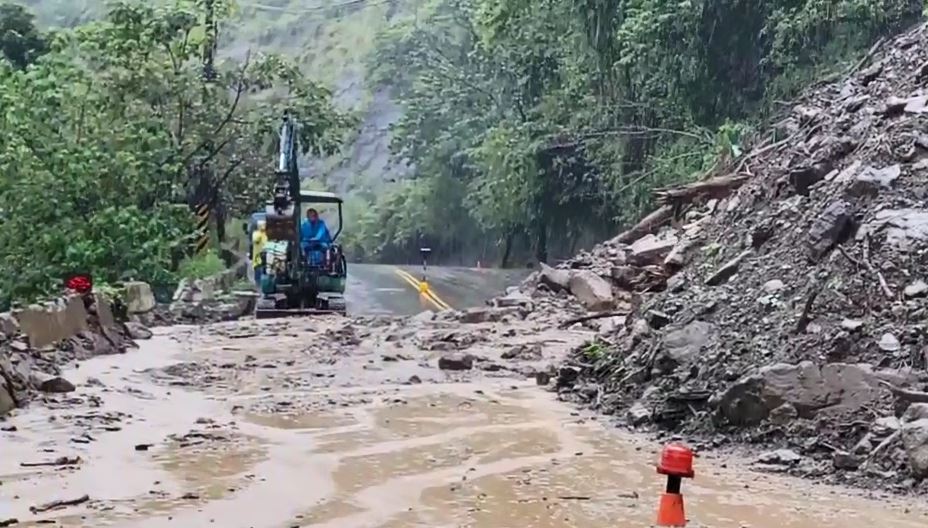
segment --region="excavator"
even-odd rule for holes
[[[255,315],[258,319],[326,314],[344,314],[347,308],[344,297],[348,269],[347,261],[337,240],[342,228],[342,199],[333,193],[302,190],[297,166],[298,146],[297,121],[285,114],[280,132],[280,148],[273,197],[262,210],[254,213],[244,227],[248,237],[250,254],[252,250],[251,236],[259,221],[265,222],[268,241],[261,256],[264,272],[260,285]],[[306,210],[313,205],[320,206],[337,207],[338,227],[328,244],[314,243],[301,246],[301,221]]]

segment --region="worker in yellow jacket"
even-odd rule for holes
[[[254,279],[259,288],[261,287],[261,282],[264,272],[264,266],[262,258],[268,239],[265,221],[258,221],[257,228],[252,235],[252,264],[254,272]]]

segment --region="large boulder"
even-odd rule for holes
[[[150,312],[156,307],[156,301],[150,285],[144,282],[127,282],[124,287],[125,288],[124,295],[128,313],[133,314],[138,314]]]
[[[630,247],[631,260],[637,264],[660,264],[665,258],[675,247],[678,244],[679,240],[675,235],[671,234],[661,237],[652,234],[648,234],[634,242]]]
[[[703,321],[694,321],[681,328],[667,332],[663,338],[662,352],[658,360],[658,369],[667,372],[671,371],[680,365],[688,363],[694,359],[702,349],[710,343],[714,336],[714,325]]]
[[[605,311],[611,309],[615,304],[615,299],[611,283],[590,270],[583,270],[577,272],[572,275],[569,281],[569,285],[571,293],[580,300],[587,310],[594,311]]]
[[[912,404],[903,417],[901,432],[902,441],[907,455],[910,468],[914,477],[919,479],[928,478],[928,404]]]
[[[555,269],[541,262],[538,278],[540,283],[545,285],[553,291],[557,292],[570,289],[570,272],[566,270]]]
[[[858,409],[880,398],[883,392],[878,382],[897,376],[892,372],[874,372],[871,365],[833,363],[820,366],[808,361],[797,364],[776,364],[763,367],[756,372],[739,379],[714,399],[719,414],[729,422],[738,425],[755,425],[766,419],[772,410],[785,404],[793,406],[800,416],[808,417],[825,408],[835,411]]]
[[[438,364],[439,369],[444,370],[455,371],[470,370],[473,368],[475,357],[469,354],[459,353],[449,353],[444,355],[439,359]]]

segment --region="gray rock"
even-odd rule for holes
[[[860,456],[845,451],[839,450],[833,454],[833,464],[836,469],[845,470],[857,470],[863,462]]]
[[[810,258],[815,261],[819,260],[826,254],[844,237],[848,235],[853,221],[853,214],[851,206],[842,199],[829,204],[815,220],[808,233],[807,246]]]
[[[411,318],[412,321],[420,323],[433,321],[435,318],[435,313],[430,310],[426,310],[416,315]]]
[[[857,331],[862,328],[864,323],[860,320],[848,319],[844,319],[841,324],[842,328],[851,332]]]
[[[513,291],[504,296],[493,299],[492,303],[494,307],[503,308],[522,307],[531,310],[533,303],[531,298],[523,293],[518,291]]]
[[[144,340],[151,339],[153,335],[152,331],[142,324],[137,322],[126,322],[126,328],[131,338],[135,340]]]
[[[444,355],[439,359],[438,364],[439,369],[444,370],[456,371],[471,370],[473,367],[475,358],[471,355],[462,353],[450,353]]]
[[[877,169],[870,167],[866,167],[857,174],[852,183],[848,189],[850,195],[857,196],[877,195],[882,188],[891,188],[894,182],[898,179],[901,174],[901,166],[897,164],[881,169]]]
[[[41,382],[37,387],[41,392],[52,393],[67,393],[75,391],[76,387],[70,382],[60,377],[56,376],[54,377],[50,377]]]
[[[683,364],[693,359],[714,338],[715,328],[711,323],[696,320],[690,323],[684,327],[667,333],[663,340],[663,353],[676,364]]]
[[[793,465],[799,462],[802,457],[794,451],[787,449],[778,449],[780,450],[771,451],[761,454],[757,461],[765,464],[782,465]]]
[[[903,443],[908,459],[909,466],[913,477],[919,479],[928,478],[928,419],[924,418],[917,420],[903,423],[901,433]]]
[[[674,248],[678,244],[678,240],[676,236],[672,234],[662,237],[657,236],[653,234],[649,234],[634,242],[630,247],[631,259],[638,264],[656,264],[663,260]]]
[[[501,358],[508,360],[540,360],[543,356],[543,350],[540,344],[534,343],[536,344],[523,344],[517,345],[502,353]]]
[[[770,422],[779,425],[785,425],[798,418],[798,411],[791,403],[785,403],[770,411],[769,416]]]
[[[591,271],[584,270],[574,273],[570,279],[569,284],[571,293],[581,301],[588,311],[607,311],[615,305],[615,298],[612,289],[611,283]]]
[[[911,422],[919,420],[928,419],[928,403],[913,403],[909,405],[904,413],[901,421],[897,420],[898,427],[901,427],[901,423],[906,422]],[[895,418],[893,417],[885,417],[888,418]]]
[[[154,309],[156,305],[156,301],[152,291],[150,285],[144,282],[127,282],[124,287],[124,296],[128,313],[135,314],[147,313]]]
[[[768,294],[774,294],[780,292],[785,286],[782,280],[774,279],[767,282],[763,285],[763,290]]]
[[[761,376],[756,374],[743,377],[732,384],[720,394],[713,398],[713,403],[716,408],[719,417],[734,425],[743,426],[757,425],[767,418],[771,410],[763,396],[764,380]]]
[[[928,294],[928,283],[921,280],[918,280],[907,286],[904,290],[904,295],[909,298],[913,298],[922,297]]]
[[[716,286],[726,282],[737,273],[742,261],[753,252],[752,248],[743,252],[723,265],[705,281],[708,286]]]
[[[633,404],[627,412],[627,421],[633,426],[639,426],[651,422],[652,418],[652,412],[640,401]]]
[[[649,325],[653,328],[657,330],[669,325],[672,321],[672,317],[665,313],[655,310],[649,310],[646,315]]]
[[[690,251],[694,244],[693,240],[687,239],[682,239],[670,252],[664,260],[664,266],[670,268],[681,268],[685,266],[687,262],[687,258]]]
[[[807,361],[795,365],[787,364],[777,364],[764,367],[755,372],[740,379],[712,399],[720,416],[734,425],[755,425],[767,418],[772,410],[787,403],[793,406],[800,417],[811,417],[819,410],[827,408],[831,411],[854,410],[879,399],[883,393],[879,384],[880,374],[874,373],[870,364],[829,363],[820,367]]]
[[[633,289],[639,279],[640,272],[638,268],[631,266],[616,266],[611,269],[610,275],[617,285],[623,288],[629,289]]]
[[[543,263],[540,264],[539,280],[541,284],[545,284],[551,290],[556,292],[564,290],[569,290],[570,272],[566,270],[561,270],[553,268]]]
[[[889,333],[885,333],[881,338],[878,344],[879,348],[884,351],[889,352],[895,352],[901,350],[901,345],[899,341],[893,334]]]
[[[887,242],[898,249],[907,251],[922,248],[928,240],[928,210],[916,209],[900,209],[892,210],[884,209],[877,212],[873,221],[866,224],[858,231],[857,239],[864,240],[868,235],[883,231],[885,232]]]
[[[8,340],[13,338],[19,333],[20,327],[16,318],[9,312],[0,313],[0,336],[1,340]]]
[[[8,387],[6,380],[4,375],[0,375],[0,416],[6,415],[16,407],[16,403],[12,395],[12,387]]]
[[[917,96],[907,99],[903,110],[908,113],[915,113],[919,114],[928,112],[928,96],[923,95],[921,96]]]

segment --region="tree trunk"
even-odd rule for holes
[[[541,221],[536,234],[536,259],[538,263],[547,263],[548,257],[548,240],[547,225]]]
[[[500,264],[502,268],[508,268],[510,264],[509,260],[510,260],[514,236],[514,232],[509,231],[505,238],[504,245],[504,249]]]

